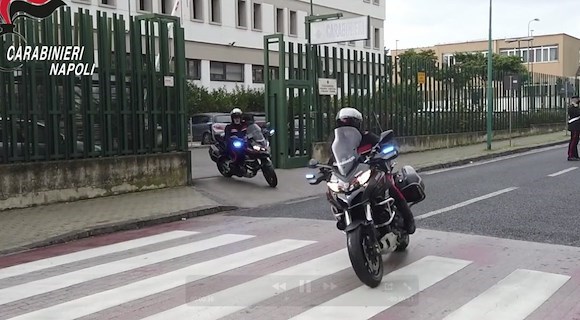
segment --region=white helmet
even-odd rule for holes
[[[361,112],[354,108],[347,107],[341,109],[336,116],[336,127],[349,126],[354,127],[360,130],[363,119]]]
[[[232,123],[234,118],[239,117],[241,120],[243,112],[242,111],[240,108],[234,108],[230,113]]]

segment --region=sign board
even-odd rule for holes
[[[512,74],[510,75],[506,75],[503,80],[504,90],[516,91],[519,90],[521,81],[519,75],[517,74]]]
[[[426,80],[426,76],[425,72],[418,72],[417,76],[418,78],[418,83],[421,84],[425,84]]]
[[[370,16],[362,16],[364,17],[347,18],[312,22],[310,25],[311,27],[311,43],[316,44],[335,43],[370,39]]]
[[[167,87],[173,87],[174,85],[174,80],[173,76],[164,76],[164,86]]]
[[[335,79],[323,78],[319,78],[318,81],[318,87],[319,95],[337,95],[337,80]]]

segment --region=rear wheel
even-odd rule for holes
[[[366,285],[372,288],[376,287],[381,283],[383,276],[383,263],[379,245],[372,232],[368,232],[368,229],[361,225],[351,232],[347,233],[347,246],[351,263],[354,270],[358,278]]]

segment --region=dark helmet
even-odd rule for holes
[[[361,129],[363,118],[362,114],[357,109],[349,107],[341,109],[338,113],[336,117],[336,128],[346,126],[355,127],[360,131]]]
[[[230,113],[232,123],[233,121],[234,123],[234,118],[240,118],[238,119],[242,120],[243,111],[239,108],[234,108]]]

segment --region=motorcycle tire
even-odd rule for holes
[[[223,177],[229,178],[233,175],[231,171],[229,172],[227,172],[224,170],[226,158],[222,157],[223,158],[218,159],[217,163],[216,163],[218,170]]]
[[[407,234],[403,234],[405,235],[400,236],[398,240],[399,242],[395,250],[397,252],[402,252],[406,250],[408,246],[410,241],[410,236]]]
[[[378,287],[382,280],[384,271],[382,256],[378,247],[379,245],[373,233],[368,230],[365,226],[359,225],[356,229],[347,233],[347,247],[351,263],[355,273],[361,282],[372,288]],[[374,249],[375,252],[369,252],[373,260],[374,267],[372,270],[366,252]],[[365,251],[365,246],[369,246],[370,247]]]
[[[262,171],[265,179],[269,185],[270,187],[274,188],[277,186],[278,182],[277,176],[273,166],[269,165],[266,165],[262,167]]]

